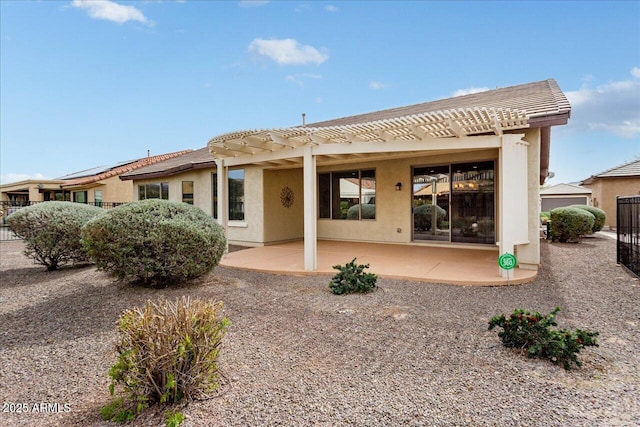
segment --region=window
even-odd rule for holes
[[[182,201],[185,203],[193,205],[194,203],[194,182],[192,181],[182,181]]]
[[[77,203],[87,203],[87,191],[75,191],[77,192],[73,192],[73,201]]]
[[[213,216],[214,219],[218,219],[218,190],[217,185],[218,181],[217,172],[213,173],[212,174],[212,200],[213,204],[212,208]]]
[[[354,170],[319,174],[318,181],[318,195],[319,217],[324,218],[354,220],[375,219],[375,203],[376,193],[375,170]]]
[[[103,199],[102,198],[102,190],[94,190],[94,198],[95,206],[101,207]]]
[[[167,182],[157,183],[139,185],[139,200],[152,199],[162,199],[169,200],[169,186]]]
[[[228,174],[229,200],[229,220],[243,221],[245,219],[244,202],[244,181],[245,173],[244,169],[237,169],[235,170],[230,170]]]

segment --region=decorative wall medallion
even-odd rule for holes
[[[293,205],[294,199],[294,192],[287,186],[286,186],[282,188],[280,198],[281,199],[281,203],[284,207],[289,208]]]

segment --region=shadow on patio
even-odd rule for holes
[[[485,286],[507,285],[507,280],[499,275],[499,269],[497,264],[498,250],[442,247],[319,240],[317,248],[318,258],[318,269],[312,272],[304,270],[303,241],[298,241],[247,249],[229,253],[221,260],[220,265],[225,266],[274,273],[300,275],[332,275],[337,272],[331,266],[350,262],[355,256],[358,264],[370,264],[369,271],[383,277],[460,285]],[[510,272],[509,284],[527,283],[535,279],[538,272],[516,268]]]

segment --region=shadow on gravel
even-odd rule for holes
[[[183,294],[203,293],[199,282],[168,289],[158,289],[143,288],[109,282],[103,282],[95,286],[87,283],[83,288],[72,294],[45,296],[27,307],[8,313],[0,315],[0,325],[11,325],[0,332],[0,348],[8,349],[33,345],[44,345],[54,342],[58,343],[104,333],[110,331],[116,332],[116,321],[125,309],[143,305],[149,299],[167,298],[172,299]],[[70,270],[48,273],[43,273],[42,277],[51,277],[50,274],[68,274]],[[72,274],[69,278],[72,283]]]
[[[0,289],[9,289],[18,288],[48,281],[53,281],[65,277],[72,277],[74,272],[82,273],[95,267],[90,264],[82,264],[82,265],[63,267],[58,270],[52,271],[47,271],[45,266],[35,265],[32,267],[19,268],[7,270],[3,270],[0,275],[10,275],[17,279],[9,281],[5,280],[0,285]]]

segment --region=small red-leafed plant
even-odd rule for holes
[[[508,318],[504,314],[495,316],[489,320],[489,331],[498,326],[504,329],[497,334],[502,340],[504,346],[524,350],[529,357],[547,358],[555,364],[562,364],[565,369],[570,370],[573,365],[582,366],[576,355],[586,346],[598,346],[596,338],[600,333],[578,329],[571,331],[564,329],[551,329],[557,325],[555,318],[560,309],[558,307],[546,316],[538,312],[534,313],[521,309],[516,309]]]

